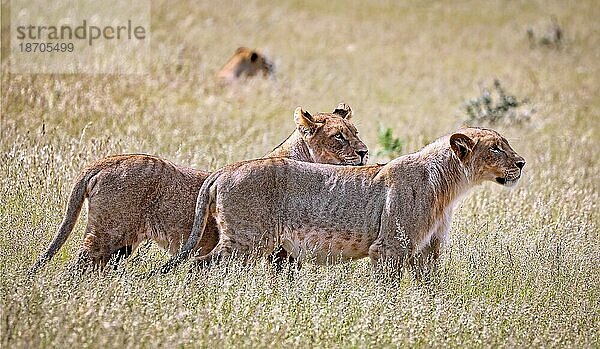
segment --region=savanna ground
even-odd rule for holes
[[[600,6],[591,1],[480,1],[407,3],[350,1],[293,1],[274,5],[270,0],[232,3],[155,1],[152,7],[152,59],[147,75],[10,75],[7,59],[7,2],[3,1],[0,143],[0,323],[1,347],[272,347],[392,347],[396,346],[507,347],[600,347],[599,121],[600,111]],[[387,156],[379,155],[378,128],[383,124],[405,143],[402,154],[416,150],[429,141],[460,126],[466,120],[464,103],[492,84],[496,77],[510,93],[529,100],[529,107],[536,110],[529,122],[519,124],[503,123],[495,126],[527,160],[522,181],[511,191],[489,182],[471,192],[454,215],[450,243],[443,254],[442,269],[424,284],[406,275],[398,281],[375,280],[367,260],[331,267],[306,265],[292,277],[274,275],[266,262],[247,269],[222,266],[194,275],[182,268],[170,275],[148,279],[143,275],[168,259],[166,253],[151,244],[145,245],[119,271],[75,277],[69,272],[84,233],[85,209],[68,243],[38,276],[30,280],[25,273],[56,232],[75,174],[88,162],[115,153],[149,153],[201,169],[215,169],[227,163],[263,156],[293,130],[292,110],[300,104],[310,111],[329,111],[342,100],[353,107],[361,136],[372,152],[370,163],[388,161]],[[257,80],[224,89],[214,82],[214,74],[239,45],[260,48],[275,60],[277,80]],[[529,26],[542,35],[554,15],[563,31],[561,48],[540,44],[532,48],[526,33]]]

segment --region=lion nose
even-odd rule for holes
[[[368,152],[368,150],[357,150],[356,153],[360,156],[362,164],[363,162],[364,164],[365,157],[367,156]]]
[[[519,169],[522,169],[524,166],[526,162],[524,161],[518,161],[517,160],[516,165]]]
[[[273,63],[269,61],[265,61],[265,67],[266,71],[270,74],[274,73],[275,67]]]

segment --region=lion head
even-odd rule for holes
[[[495,131],[487,129],[470,127],[461,130],[450,137],[450,144],[452,149],[463,163],[472,177],[470,178],[476,183],[488,180],[493,181],[508,187],[515,185],[521,177],[521,171],[525,164],[524,159],[513,150],[506,139]]]
[[[344,103],[340,103],[332,113],[319,113],[312,115],[298,106],[293,114],[297,129],[306,143],[312,156],[316,162],[332,164],[347,165],[365,165],[368,159],[368,149],[358,136],[358,131],[350,121],[352,114],[351,108]]]
[[[245,47],[239,47],[230,59],[217,74],[218,78],[224,81],[232,81],[241,77],[251,77],[260,74],[264,76],[268,76],[272,74],[274,70],[272,62],[264,56],[258,52]]]

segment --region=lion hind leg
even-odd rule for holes
[[[293,257],[283,246],[278,246],[268,257],[269,262],[273,264],[276,273],[280,273],[283,272],[285,266],[287,266],[288,271],[290,274],[295,270],[300,270],[301,264],[298,259]]]
[[[109,241],[108,236],[88,230],[85,236],[82,247],[78,255],[77,262],[78,268],[84,269],[84,270],[91,266],[95,269],[103,269],[111,258],[112,250],[109,246]]]
[[[116,269],[119,263],[131,255],[139,245],[140,241],[131,242],[130,239],[126,239],[127,234],[123,234],[119,232],[101,232],[88,226],[82,246],[77,259],[77,266],[81,269],[86,269],[90,266],[102,270],[109,264]]]
[[[197,268],[204,268],[209,267],[213,265],[219,264],[224,258],[223,257],[225,254],[222,249],[222,245],[219,243],[212,251],[206,254],[195,257],[194,264]]]
[[[220,241],[212,251],[207,254],[196,257],[195,261],[197,266],[202,267],[210,265],[234,258],[240,259],[244,265],[253,257],[267,256],[266,257],[272,256],[275,250],[274,241],[267,233],[260,233],[245,228],[242,233],[236,234],[232,234],[230,230],[221,231]],[[286,253],[285,250],[280,254]]]

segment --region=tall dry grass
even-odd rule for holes
[[[600,230],[599,190],[600,108],[600,9],[594,1],[482,2],[477,1],[424,3],[291,1],[276,5],[263,1],[212,3],[156,1],[152,7],[152,62],[146,75],[10,75],[6,54],[6,10],[2,13],[3,41],[0,135],[0,332],[2,347],[238,347],[390,347],[394,346],[511,347],[600,347]],[[164,277],[149,279],[141,276],[168,258],[164,252],[147,244],[118,271],[76,277],[69,270],[84,233],[85,212],[65,247],[39,276],[29,280],[24,273],[51,239],[59,223],[74,176],[86,163],[110,154],[133,152],[151,153],[198,168],[213,169],[235,161],[263,156],[293,130],[292,113],[297,104],[311,111],[329,111],[342,100],[353,107],[358,127],[373,155],[378,151],[377,134],[380,124],[392,128],[408,153],[466,121],[462,104],[479,93],[497,77],[512,94],[529,99],[537,111],[529,124],[497,126],[527,162],[522,182],[512,191],[489,183],[473,191],[455,214],[449,246],[445,249],[441,270],[425,285],[406,276],[392,282],[375,279],[366,260],[327,268],[309,265],[293,276],[274,274],[266,263],[250,268],[223,266],[194,275],[182,270]],[[277,80],[254,80],[224,89],[216,84],[212,76],[239,45],[260,48],[277,63]],[[543,28],[555,15],[565,34],[563,48],[531,47],[525,30]],[[388,160],[373,156],[371,162]]]

